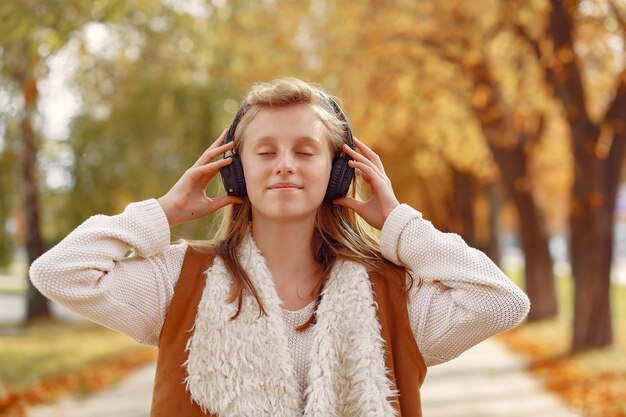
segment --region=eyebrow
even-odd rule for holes
[[[319,140],[308,136],[302,136],[300,137],[295,138],[296,143],[304,143],[317,145],[321,144]],[[272,136],[264,136],[259,138],[253,139],[254,143],[254,145],[258,145],[263,144],[267,142],[272,142],[276,140],[276,138]]]

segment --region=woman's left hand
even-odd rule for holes
[[[353,210],[372,226],[377,229],[381,230],[389,214],[400,204],[394,193],[391,182],[387,176],[380,158],[378,155],[358,139],[354,138],[354,142],[359,153],[352,149],[346,144],[343,145],[343,151],[354,160],[349,161],[348,165],[361,173],[363,179],[369,186],[371,190],[371,197],[366,201],[360,201],[350,197],[346,197],[335,199],[332,203],[337,205],[347,207]]]

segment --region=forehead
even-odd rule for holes
[[[321,121],[314,111],[308,105],[294,105],[284,107],[264,108],[252,119],[246,129],[244,142],[249,143],[272,140],[280,141],[301,139],[306,138],[315,142],[328,142],[326,129]]]

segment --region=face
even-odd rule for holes
[[[333,155],[325,127],[312,110],[307,105],[294,105],[285,107],[261,110],[249,124],[245,131],[240,154],[244,170],[248,195],[251,203],[253,218],[263,218],[275,220],[288,220],[314,218],[325,194],[330,175]]]

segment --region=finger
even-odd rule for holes
[[[351,197],[342,197],[332,201],[333,204],[336,205],[349,208],[357,212],[359,208],[363,206],[364,203],[357,200]]]
[[[223,145],[226,136],[228,131],[228,129],[224,129],[220,135],[203,153],[199,159],[203,157],[210,151],[218,147]]]
[[[380,171],[373,161],[372,161],[365,156],[357,152],[349,147],[348,145],[344,144],[343,147],[344,152],[354,160],[367,165],[371,167],[375,171],[378,176],[385,177],[384,173]]]
[[[221,168],[232,163],[232,158],[225,158],[199,166],[191,168],[189,172],[190,177],[195,181],[199,181],[206,184],[214,177]]]
[[[374,187],[373,183],[377,179],[383,181],[383,177],[377,172],[376,168],[371,165],[370,164],[354,160],[348,162],[348,165],[360,171],[363,179],[372,187]]]
[[[245,201],[242,197],[230,196],[221,196],[213,199],[212,200],[213,211],[215,211],[219,210],[219,209],[231,204],[241,204]]]
[[[367,158],[373,162],[380,172],[385,173],[384,167],[380,158],[378,154],[377,154],[370,148],[364,143],[358,139],[359,138],[354,137],[354,142],[356,146]]]
[[[203,165],[212,160],[216,157],[226,152],[234,147],[234,142],[230,142],[216,147],[211,147],[206,150],[195,163],[192,167]]]
[[[217,140],[216,140],[210,145],[208,149],[213,149],[223,144],[228,132],[228,128],[225,128],[220,135]]]
[[[233,159],[229,157],[225,158],[221,158],[211,162],[208,162],[200,166],[194,168],[194,169],[198,169],[202,171],[207,172],[212,170],[216,170],[224,166],[231,164],[233,161]]]

